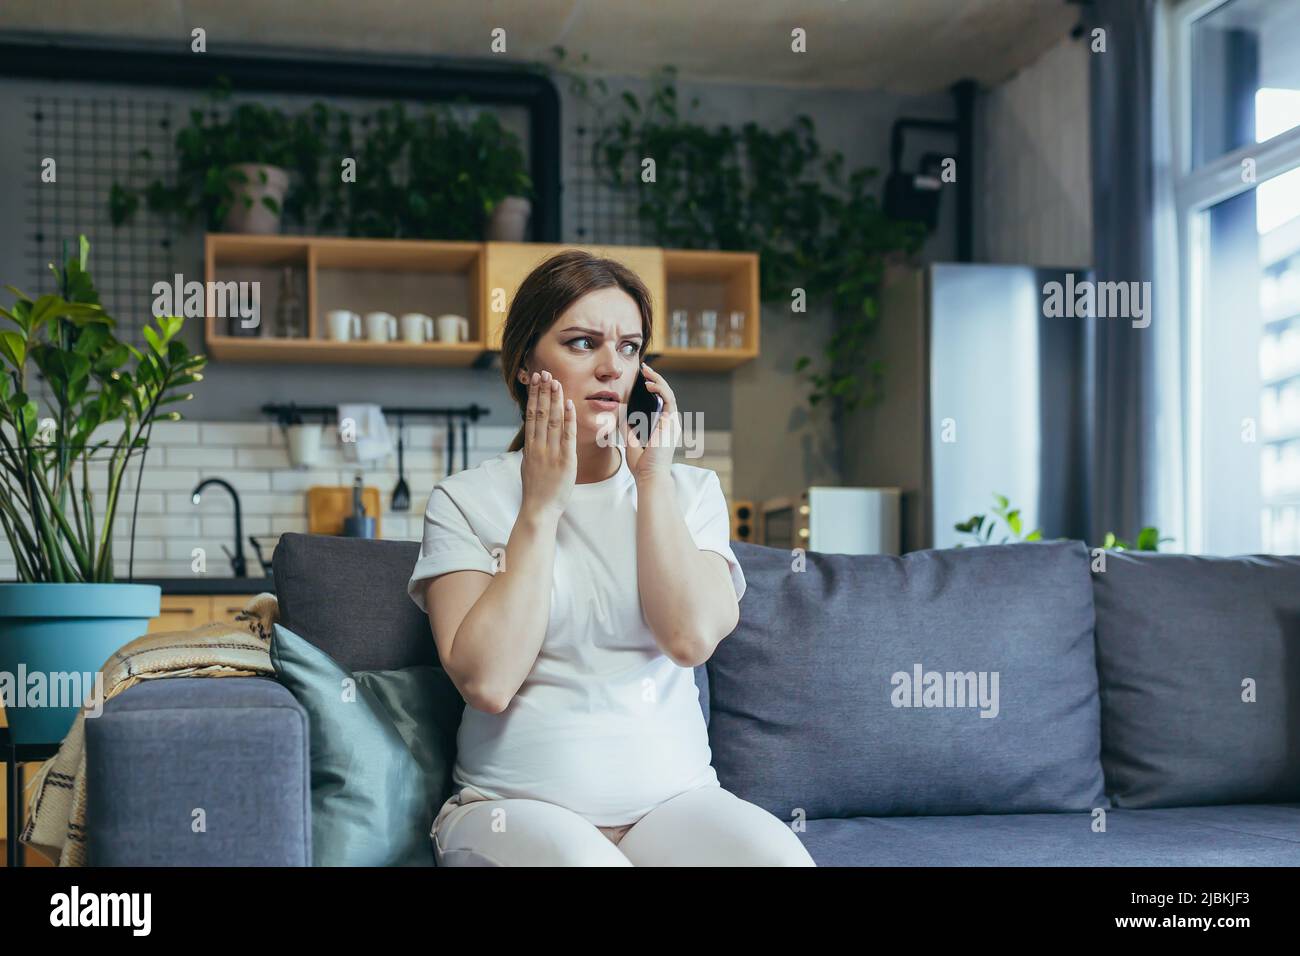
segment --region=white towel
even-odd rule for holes
[[[345,460],[353,462],[368,462],[384,458],[392,452],[393,446],[385,419],[380,405],[371,403],[338,404],[339,437]],[[356,441],[348,439],[350,434]]]

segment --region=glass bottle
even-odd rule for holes
[[[305,334],[305,310],[302,299],[297,290],[292,267],[287,266],[283,269],[276,309],[273,334],[280,338],[302,338]]]

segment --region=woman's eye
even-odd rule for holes
[[[631,355],[636,353],[639,348],[638,344],[634,342],[627,342],[621,347],[625,355]],[[569,341],[569,346],[576,346],[582,342],[590,343],[593,339],[589,336],[581,336]]]

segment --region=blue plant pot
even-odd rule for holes
[[[57,744],[68,734],[86,694],[94,692],[95,677],[116,650],[147,632],[151,620],[160,614],[161,588],[157,585],[105,583],[0,583],[0,692],[13,742],[20,744]],[[44,675],[45,700],[35,699],[36,675]],[[83,699],[71,699],[80,690]]]

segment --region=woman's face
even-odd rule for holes
[[[633,298],[618,286],[591,291],[573,303],[538,340],[518,378],[527,384],[533,372],[547,371],[562,384],[564,399],[573,399],[577,418],[577,439],[579,443],[594,443],[603,423],[617,419],[620,405],[626,405],[640,366],[640,348],[643,340],[641,314]],[[612,393],[618,404],[593,400],[592,396],[600,393]]]

